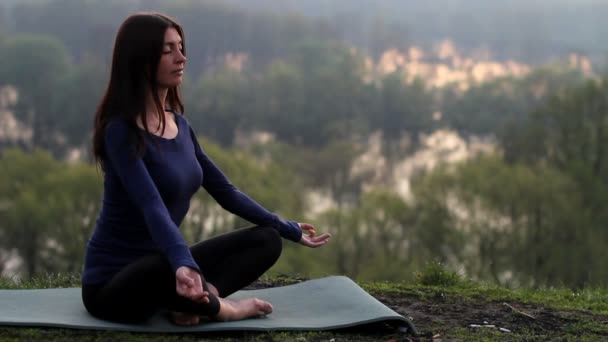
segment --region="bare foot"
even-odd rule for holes
[[[250,298],[237,301],[233,301],[220,298],[220,311],[216,317],[219,321],[236,321],[248,318],[263,317],[273,312],[273,306],[268,302],[255,298]]]
[[[171,320],[174,324],[182,326],[189,326],[196,325],[200,323],[200,318],[198,315],[189,313],[171,311],[170,314]]]

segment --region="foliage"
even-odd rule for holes
[[[446,87],[441,93],[441,110],[446,125],[464,134],[496,135],[500,138],[503,145],[508,146],[511,142],[512,135],[525,126],[528,121],[528,114],[536,108],[544,103],[554,94],[581,83],[584,78],[578,70],[549,65],[534,69],[524,77],[502,77],[482,83],[474,83],[470,89],[463,91],[454,87]]]
[[[416,282],[421,285],[427,286],[431,286],[450,287],[455,285],[459,283],[462,279],[455,273],[445,268],[441,263],[437,262],[428,262],[424,269],[415,273]]]
[[[7,39],[0,53],[0,79],[3,85],[13,85],[19,90],[19,101],[14,111],[18,118],[32,127],[34,134],[34,146],[41,147],[42,144],[50,144],[55,123],[48,110],[53,92],[57,89],[59,80],[68,70],[69,56],[61,41],[55,38],[44,35],[19,34]]]
[[[234,149],[224,149],[206,139],[201,139],[201,147],[205,152],[229,178],[231,182],[245,193],[271,211],[276,212],[287,218],[294,219],[303,212],[304,206],[303,197],[295,195],[302,192],[301,184],[297,178],[285,168],[273,162],[261,163],[245,153]],[[182,227],[188,241],[192,243],[216,234],[243,227],[250,224],[222,209],[202,188],[195,196],[189,212]]]
[[[0,233],[2,237],[0,241],[0,248],[4,250],[15,250],[22,261],[23,271],[30,277],[40,272],[76,272],[80,270],[84,257],[84,247],[92,230],[101,203],[101,189],[98,175],[93,167],[82,164],[65,164],[53,159],[48,153],[39,150],[29,153],[14,149],[4,150],[0,158],[0,167],[3,171],[0,175]]]
[[[187,0],[171,2],[110,0],[102,2],[56,0],[18,3],[8,11],[17,33],[0,26],[0,82],[18,88],[18,103],[8,110],[35,133],[27,151],[0,150],[0,269],[13,252],[23,259],[27,276],[42,271],[77,271],[100,204],[100,179],[90,165],[65,163],[61,158],[75,148],[84,149],[89,142],[94,111],[106,81],[111,42],[120,21],[130,12],[150,7],[173,14],[186,26],[190,75],[183,86],[188,117],[195,130],[206,137],[201,144],[238,187],[265,206],[289,219],[309,220],[335,235],[329,248],[312,251],[289,243],[275,271],[316,275],[338,273],[361,279],[408,279],[431,259],[474,278],[510,286],[564,285],[578,287],[608,282],[608,271],[602,264],[608,214],[604,209],[608,195],[606,78],[584,81],[580,72],[557,66],[538,67],[525,77],[506,77],[472,85],[467,91],[453,87],[430,90],[422,79],[406,82],[402,70],[386,76],[375,75],[363,50],[376,57],[390,44],[405,44],[401,29],[377,15],[370,31],[360,27],[345,33],[336,25],[357,23],[352,17],[336,17],[335,23],[292,16],[247,13],[225,4]],[[438,128],[457,130],[464,138],[480,135],[497,137],[498,153],[451,166],[444,165],[411,179],[413,198],[405,202],[393,189],[369,188],[373,181],[388,185],[395,166],[417,149],[417,138]],[[189,242],[248,224],[224,211],[201,191],[195,198],[182,228]],[[382,135],[381,152],[386,170],[379,182],[371,172],[354,174],[353,162],[367,151],[366,139],[378,132]],[[324,195],[333,206],[314,218],[306,196],[311,193]],[[266,133],[271,143],[242,145],[249,134]],[[357,30],[378,40],[366,45],[363,36],[355,38]],[[363,44],[368,48],[356,49],[340,37]],[[242,63],[227,63],[228,55],[243,57]],[[437,122],[430,116],[435,110],[443,115]]]
[[[504,284],[552,284],[558,281],[571,285],[583,285],[590,281],[589,270],[601,272],[599,250],[575,248],[581,245],[591,245],[588,213],[578,193],[576,183],[567,175],[551,167],[540,165],[509,165],[496,156],[490,156],[477,159],[450,169],[443,169],[433,173],[427,181],[431,184],[443,184],[443,191],[434,193],[422,199],[421,206],[426,207],[438,203],[444,212],[450,213],[450,223],[453,228],[463,232],[467,239],[459,262],[451,262],[456,267],[463,267],[466,274]],[[587,259],[585,268],[580,268],[582,261]],[[553,277],[559,273],[559,280]]]
[[[78,147],[88,145],[93,125],[93,116],[95,112],[106,81],[106,75],[101,63],[91,56],[80,64],[71,67],[58,81],[57,91],[52,96],[48,114],[54,118],[52,127],[58,130],[65,137],[65,141],[56,145],[57,152],[63,152],[71,147]]]

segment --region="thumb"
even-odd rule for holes
[[[177,275],[178,280],[188,286],[192,286],[194,285],[194,281],[192,278],[185,274],[180,272],[178,272]]]

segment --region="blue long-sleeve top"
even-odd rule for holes
[[[88,285],[103,284],[124,267],[141,257],[158,251],[166,256],[174,272],[181,266],[187,266],[200,271],[178,229],[189,208],[191,199],[201,186],[225,209],[255,224],[274,227],[284,238],[294,241],[300,241],[302,233],[297,222],[285,220],[267,210],[236,188],[200,147],[195,134],[185,117],[175,112],[174,116],[179,131],[175,138],[169,139],[144,132],[146,148],[142,157],[136,157],[134,139],[137,128],[118,118],[111,120],[106,127],[104,137],[106,157],[103,164],[104,178],[104,198],[94,232],[88,241],[82,283]]]

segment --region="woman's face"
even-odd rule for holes
[[[169,88],[181,85],[186,58],[182,53],[182,40],[178,32],[175,28],[171,27],[166,30],[164,40],[163,48],[157,72],[157,79],[160,87],[165,88]]]

